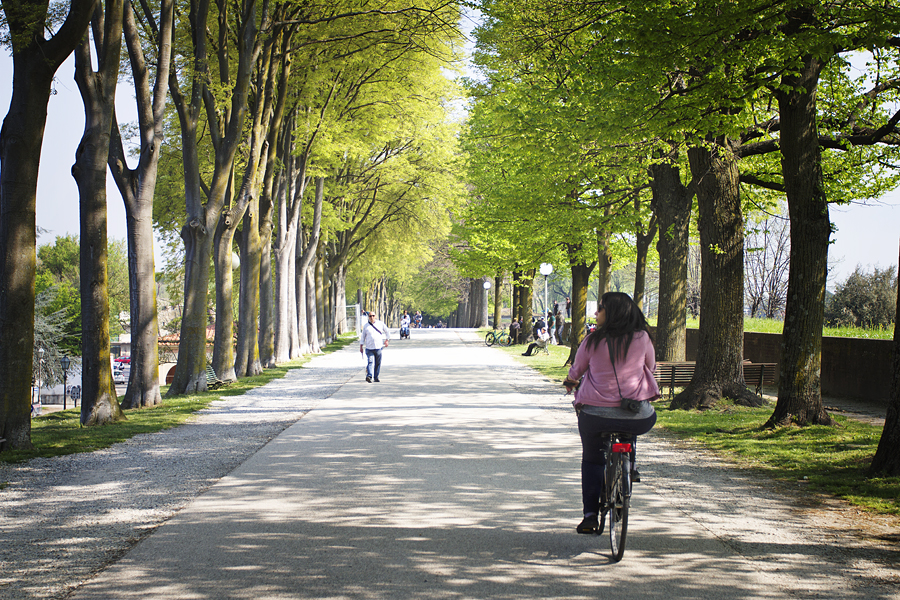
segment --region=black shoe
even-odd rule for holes
[[[375,377],[374,382],[380,382],[380,379],[376,378]]]
[[[598,515],[592,515],[590,516],[586,516],[583,520],[576,528],[577,533],[582,534],[601,534],[603,531],[603,522],[598,520]]]
[[[368,376],[366,376],[366,380],[368,383],[372,383],[372,377]]]
[[[632,483],[633,482],[639,482],[641,481],[641,477],[639,471],[636,469],[632,469],[630,474]]]

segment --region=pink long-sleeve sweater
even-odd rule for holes
[[[659,386],[653,376],[656,364],[654,348],[647,332],[640,331],[635,333],[624,361],[617,361],[614,373],[606,340],[602,340],[592,351],[586,348],[587,337],[582,343],[577,353],[575,361],[568,374],[569,379],[577,381],[584,375],[584,380],[575,394],[574,404],[582,404],[609,407],[620,406],[620,387],[622,397],[638,400],[652,400],[660,395]],[[616,386],[617,374],[619,387]]]

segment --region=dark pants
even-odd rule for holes
[[[606,451],[607,452],[610,432],[621,432],[634,434],[636,443],[636,436],[648,432],[656,422],[656,413],[645,419],[610,419],[588,414],[582,411],[578,416],[578,425],[583,447],[582,464],[582,481],[583,511],[584,515],[599,514],[601,498],[605,487]],[[633,450],[631,459],[633,464],[634,456]]]
[[[532,342],[534,343],[530,343],[526,350],[526,352],[522,355],[529,356],[530,356],[537,353],[538,345],[539,344]]]
[[[365,350],[367,357],[367,377],[371,377],[375,379],[379,379],[380,370],[382,359],[382,349],[371,350],[370,348]]]

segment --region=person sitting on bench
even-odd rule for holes
[[[537,352],[537,350],[546,348],[550,340],[550,336],[545,326],[539,330],[537,338],[535,342],[530,343],[525,353],[521,354],[524,356],[530,356]]]

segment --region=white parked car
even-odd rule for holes
[[[113,373],[114,384],[127,384],[129,378],[130,372],[130,366],[126,366],[119,369],[115,369]]]

